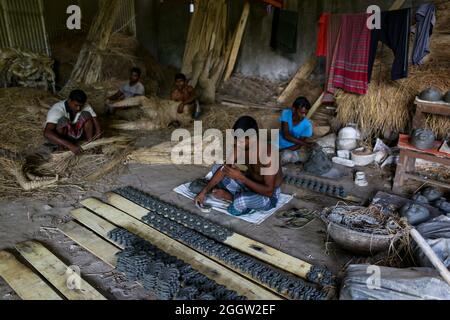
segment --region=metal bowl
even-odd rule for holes
[[[344,226],[332,222],[328,222],[327,230],[330,237],[341,247],[353,253],[365,255],[374,255],[380,252],[387,251],[395,237],[395,234],[389,235],[384,235],[370,234],[352,230]]]
[[[438,89],[434,87],[430,87],[422,92],[420,95],[420,99],[425,101],[436,102],[442,100],[443,96],[442,92]]]

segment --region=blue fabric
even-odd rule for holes
[[[305,117],[301,122],[294,126],[293,121],[293,113],[292,109],[285,109],[282,113],[280,118],[280,122],[283,123],[283,122],[288,123],[289,129],[290,134],[294,137],[298,139],[305,138],[311,138],[313,135],[313,126],[310,120]],[[291,147],[295,145],[295,144],[286,140],[283,135],[283,132],[280,132],[279,147],[280,150],[286,149]]]
[[[281,196],[281,188],[276,188],[272,197],[267,197],[256,193],[248,189],[246,186],[239,182],[229,178],[224,178],[218,185],[217,187],[226,190],[232,194],[235,199],[228,209],[229,213],[234,216],[238,216],[250,214],[256,211],[269,211],[277,206],[279,197]],[[220,165],[214,165],[212,171],[214,176],[222,166]]]

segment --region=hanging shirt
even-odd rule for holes
[[[430,53],[429,44],[430,46],[430,38],[433,32],[433,28],[436,22],[436,7],[432,2],[427,4],[422,4],[419,8],[416,14],[416,31],[415,40],[412,58],[412,62],[414,65],[418,65],[422,64],[423,59]]]
[[[395,57],[391,73],[392,80],[397,80],[408,76],[408,62],[409,40],[411,25],[410,9],[403,9],[399,10],[382,12],[381,17],[381,29],[376,29],[372,30],[372,37],[370,50],[369,67],[369,80],[371,79],[372,71],[376,56],[379,41],[380,41],[387,45],[393,52]]]
[[[316,56],[321,57],[325,57],[327,54],[327,37],[329,22],[330,14],[328,13],[323,13],[320,18],[319,21],[318,41],[317,42]]]
[[[300,122],[294,126],[293,119],[293,113],[292,109],[285,109],[282,113],[280,119],[281,124],[284,122],[288,124],[290,134],[294,137],[298,139],[305,138],[311,138],[313,135],[313,125],[309,119],[305,118]],[[289,148],[295,145],[295,144],[285,139],[282,132],[280,132],[279,141],[279,149],[281,150]]]

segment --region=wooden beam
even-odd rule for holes
[[[252,300],[281,300],[279,296],[250,281],[203,255],[195,251],[181,243],[152,228],[140,221],[115,208],[95,199],[88,199],[81,202],[83,206],[115,224],[148,241],[160,249],[188,263],[195,269],[209,278],[226,287]]]
[[[58,227],[61,232],[85,249],[99,258],[110,266],[115,268],[117,261],[116,255],[121,251],[120,249],[101,238],[91,231],[72,221]]]
[[[246,0],[242,13],[241,18],[237,27],[233,40],[232,47],[226,71],[225,72],[224,81],[228,81],[231,76],[235,66],[238,55],[241,45],[244,33],[247,23],[250,10],[250,3]]]
[[[29,241],[15,245],[16,250],[38,271],[56,288],[69,300],[107,300],[101,294],[84,280],[79,278],[80,290],[71,290],[67,284],[68,278],[67,271],[71,269],[41,244],[33,241]]]
[[[287,271],[300,277],[306,279],[306,276],[312,267],[312,265],[306,262],[263,244],[259,242],[235,233],[223,243],[229,246],[257,258],[278,268]],[[115,207],[129,214],[139,220],[148,214],[149,210],[144,208],[121,196],[114,193],[107,193],[108,202]]]
[[[322,104],[323,96],[324,98],[325,93],[323,92],[318,99],[314,104],[310,110],[307,116],[307,118],[311,119],[312,117]]]
[[[306,62],[306,63],[301,66],[287,87],[280,96],[277,101],[280,104],[285,104],[288,100],[293,98],[292,96],[295,91],[299,86],[301,81],[307,79],[311,75],[315,68],[317,63],[317,58],[313,53]]]
[[[390,11],[401,9],[405,2],[405,0],[395,0],[393,4],[391,6],[389,10]]]
[[[5,251],[4,251],[0,251],[0,275],[6,282],[17,294],[22,300],[62,300],[62,298],[47,284],[37,275],[30,269],[21,263],[10,253]]]

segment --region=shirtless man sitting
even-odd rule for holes
[[[171,100],[175,101],[180,102],[178,109],[178,113],[181,114],[184,112],[184,108],[195,103],[196,105],[196,109],[193,116],[197,120],[200,116],[199,104],[197,99],[197,95],[194,88],[187,84],[187,79],[185,75],[180,73],[175,76],[175,85],[173,90],[171,94]]]
[[[61,149],[68,149],[77,155],[83,152],[79,142],[83,140],[91,141],[100,137],[102,133],[100,125],[96,114],[90,105],[86,104],[87,100],[87,96],[82,90],[75,90],[70,93],[69,98],[56,104],[49,110],[44,131],[44,136],[51,143],[56,145]]]
[[[276,207],[281,193],[281,186],[283,179],[282,173],[278,165],[274,169],[269,170],[268,174],[263,174],[261,170],[271,168],[277,161],[279,164],[279,154],[272,154],[270,144],[267,148],[267,157],[272,160],[267,164],[262,164],[259,149],[259,137],[257,137],[257,146],[251,146],[251,140],[248,135],[243,139],[235,132],[240,129],[246,132],[251,129],[258,133],[258,126],[256,120],[247,116],[239,119],[234,126],[235,136],[235,150],[232,161],[227,163],[236,163],[237,156],[239,148],[245,155],[245,164],[248,168],[247,173],[243,173],[234,165],[215,165],[213,168],[213,177],[203,191],[199,193],[195,199],[196,203],[202,205],[206,198],[207,194],[211,192],[217,198],[233,202],[228,209],[229,214],[236,216],[248,214],[258,210],[267,211]],[[257,159],[256,164],[251,163],[250,159]],[[253,152],[257,152],[256,156]]]

